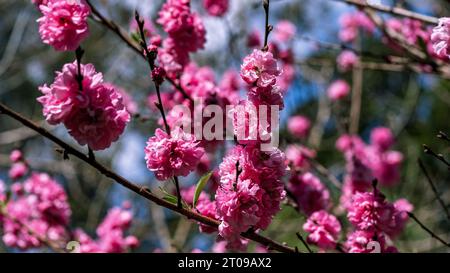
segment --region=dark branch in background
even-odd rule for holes
[[[444,163],[449,169],[450,171],[450,163],[446,160],[442,154],[436,154],[430,147],[425,144],[423,144],[424,151],[425,153],[434,157]]]
[[[314,253],[310,248],[306,241],[304,239],[298,231],[296,234],[297,238],[301,241],[308,251],[310,253]]]
[[[110,30],[116,34],[126,45],[143,58],[146,59],[145,55],[143,53],[140,48],[140,46],[135,43],[130,37],[126,31],[125,31],[113,21],[108,19],[101,14],[92,4],[90,0],[86,0],[86,2],[89,6],[92,12],[98,20],[94,20],[94,21],[103,25]],[[166,77],[166,79],[176,90],[182,94],[184,98],[190,100],[188,101],[195,102],[185,91],[182,87],[169,77]]]
[[[429,184],[432,189],[433,193],[435,194],[436,198],[444,210],[447,216],[447,220],[448,218],[450,221],[450,213],[447,206],[446,206],[439,193],[438,193],[436,188],[423,163],[421,159],[418,159],[418,163],[422,171],[426,177]]]
[[[415,221],[422,229],[426,231],[429,235],[437,240],[446,246],[450,248],[450,243],[449,243],[445,241],[434,233],[421,222],[417,219],[417,218],[413,213],[407,212],[409,217]]]
[[[86,163],[97,170],[103,175],[115,181],[123,186],[148,200],[153,202],[160,206],[164,207],[185,216],[189,219],[194,220],[217,229],[220,223],[219,221],[204,216],[189,209],[183,208],[179,208],[178,206],[160,198],[153,194],[148,188],[140,186],[131,182],[118,174],[109,169],[97,161],[91,159],[83,153],[65,142],[40,126],[11,109],[0,103],[0,114],[4,114],[23,124],[25,126],[35,131],[44,137],[50,140],[62,148],[65,154],[74,156]],[[248,239],[259,243],[273,250],[286,253],[295,253],[295,249],[284,245],[251,231],[242,233],[241,236]]]
[[[142,49],[145,53],[146,58],[149,65],[150,71],[153,72],[155,68],[155,63],[156,56],[155,52],[151,52],[149,51],[145,36],[144,24],[144,20],[142,20],[137,10],[135,12],[135,19],[137,23],[139,30],[141,41],[140,40]],[[155,103],[156,107],[158,108],[160,112],[165,126],[165,130],[170,137],[171,133],[170,127],[166,119],[165,112],[160,93],[160,82],[154,79],[153,80],[157,95],[158,103]],[[174,176],[173,179],[176,187],[177,199],[177,204],[179,208],[182,208],[182,199],[180,191],[179,181],[177,176]]]
[[[268,37],[273,28],[274,27],[269,24],[269,16],[270,4],[270,0],[262,0],[265,13],[265,29],[264,40],[263,51],[267,51],[268,49]]]
[[[332,1],[344,3],[356,6],[360,8],[368,8],[373,10],[391,14],[397,16],[404,17],[417,20],[427,24],[431,24],[434,25],[438,24],[438,18],[421,14],[414,12],[398,7],[393,7],[387,6],[380,4],[371,4],[365,1],[357,0],[332,0]]]
[[[438,138],[445,140],[450,143],[450,139],[448,135],[444,132],[443,131],[439,131],[439,133],[437,135]]]

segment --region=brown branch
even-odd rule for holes
[[[379,4],[371,4],[365,1],[357,0],[331,0],[334,1],[344,3],[356,6],[360,8],[367,8],[373,10],[391,14],[397,16],[404,17],[417,20],[427,24],[431,24],[434,25],[438,24],[438,18],[421,14],[408,10],[398,7],[392,7]]]
[[[438,201],[444,210],[446,214],[448,219],[450,220],[450,213],[447,206],[446,206],[444,202],[438,193],[436,188],[423,163],[421,159],[418,159],[418,163],[422,171],[426,177],[429,184]]]
[[[177,205],[162,199],[158,197],[146,188],[133,183],[111,170],[97,161],[90,158],[86,155],[40,126],[13,110],[9,108],[2,103],[0,103],[0,113],[4,114],[23,124],[25,126],[35,131],[44,137],[61,147],[66,153],[74,156],[86,163],[97,170],[103,175],[115,181],[124,187],[132,191],[148,200],[173,211],[199,222],[217,229],[220,223],[219,221],[202,215],[194,211],[184,208],[179,208]],[[295,249],[279,243],[271,239],[258,234],[252,231],[247,232],[241,233],[241,236],[259,243],[276,251],[288,253],[295,253]]]
[[[450,243],[449,243],[445,241],[441,238],[438,236],[428,228],[421,222],[418,219],[413,213],[409,212],[407,212],[409,217],[415,221],[422,229],[426,231],[429,235],[437,240],[446,246],[450,248]]]
[[[270,0],[262,0],[263,6],[265,13],[265,29],[264,40],[263,51],[267,51],[268,49],[268,37],[273,28],[269,23],[269,16],[270,4]]]
[[[108,29],[115,33],[124,43],[136,53],[143,58],[146,59],[145,55],[142,53],[140,46],[133,41],[130,37],[127,32],[126,32],[112,20],[109,19],[102,15],[90,1],[91,0],[86,0],[86,2],[89,6],[92,12],[99,20],[93,20],[103,25]],[[195,102],[186,92],[183,88],[172,79],[166,76],[166,80],[179,92],[183,95],[184,98],[190,100],[188,101]]]
[[[306,241],[304,239],[298,231],[296,234],[297,238],[301,241],[306,248],[309,253],[314,253],[310,248]]]
[[[442,154],[436,154],[430,147],[425,144],[423,144],[424,151],[425,153],[434,157],[445,164],[449,169],[450,171],[450,163],[446,160]]]

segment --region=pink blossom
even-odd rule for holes
[[[254,30],[248,34],[247,39],[247,46],[250,48],[256,48],[261,47],[262,44],[261,39],[261,35],[258,30]]]
[[[280,111],[284,108],[284,104],[283,97],[282,93],[278,86],[274,85],[274,86],[263,87],[259,87],[255,86],[250,88],[248,94],[248,99],[256,106],[264,105],[271,106],[278,106]]]
[[[376,149],[377,148],[369,147],[367,149],[367,157],[368,161],[367,165],[371,168],[374,177],[378,179],[381,185],[386,186],[392,186],[399,182],[400,176],[400,167],[403,160],[403,154],[399,152],[395,151],[391,151],[381,152]]]
[[[69,1],[49,0],[46,5],[40,5],[39,7],[43,16],[38,19],[40,36],[43,42],[52,46],[59,51],[68,51],[75,50],[80,44],[89,34],[87,19],[90,12],[88,5],[83,1]]]
[[[160,129],[156,129],[155,136],[149,138],[145,150],[147,166],[149,170],[155,172],[155,175],[158,180],[166,180],[174,176],[186,176],[193,170],[194,170],[204,153],[204,149],[197,144],[199,144],[193,135],[184,133],[180,128],[176,128],[170,136],[165,132]]]
[[[348,214],[347,216],[349,220],[357,229],[377,232],[391,229],[395,224],[394,217],[395,209],[393,205],[385,201],[385,197],[375,188],[373,192],[358,192],[353,195],[351,205],[348,209]]]
[[[23,159],[23,155],[21,151],[19,150],[13,150],[10,155],[10,160],[15,163],[16,162],[18,162],[22,160]]]
[[[433,45],[433,48],[435,52],[439,57],[443,57],[448,58],[450,55],[449,45],[450,41],[450,18],[446,17],[444,17],[439,19],[439,24],[434,29],[433,27],[433,31],[431,35],[431,41]]]
[[[342,52],[341,53],[337,58],[337,62],[340,70],[344,72],[351,70],[359,61],[359,60],[358,56],[352,51],[346,50]]]
[[[245,242],[240,237],[240,233],[248,230],[252,228],[256,230],[267,228],[273,217],[280,209],[280,204],[285,195],[283,184],[280,178],[284,173],[285,169],[284,160],[284,156],[279,150],[275,149],[269,152],[260,151],[256,146],[237,146],[225,157],[219,168],[220,180],[220,185],[216,193],[216,198],[217,214],[221,222],[219,229],[219,235],[228,241],[228,248],[237,249],[241,249],[245,248]],[[237,164],[240,171],[237,174]]]
[[[373,145],[378,148],[382,151],[385,151],[391,147],[394,143],[394,137],[390,129],[386,127],[378,127],[373,129],[372,129],[370,137],[371,143]]]
[[[376,27],[372,21],[362,12],[358,11],[353,13],[347,13],[341,16],[340,21],[341,28],[339,34],[339,38],[344,42],[351,42],[357,37],[359,29],[365,30],[367,33],[371,34],[375,31]]]
[[[288,63],[284,63],[282,67],[283,72],[277,79],[277,84],[284,95],[285,92],[286,93],[294,80],[296,71],[294,65]]]
[[[123,132],[130,119],[130,115],[123,104],[121,95],[110,85],[104,84],[102,74],[96,72],[93,64],[81,65],[81,74],[83,75],[82,90],[80,90],[76,78],[78,73],[76,62],[64,65],[62,72],[58,72],[54,82],[49,88],[46,84],[39,89],[45,95],[37,99],[44,106],[43,111],[44,115],[49,123],[54,125],[60,123],[64,123],[70,133],[77,141],[81,145],[87,145],[94,150],[102,150],[108,148],[112,142],[116,141]]]
[[[331,206],[330,199],[330,194],[327,188],[321,183],[320,179],[311,173],[307,172],[303,174],[293,174],[289,181],[288,188],[295,197],[300,208],[305,214],[310,215],[316,211],[322,210],[326,210]]]
[[[239,73],[233,69],[229,69],[223,74],[222,79],[219,85],[219,87],[223,90],[225,90],[231,93],[237,92],[240,90],[241,86],[241,80],[239,76]]]
[[[288,121],[288,125],[287,126],[290,133],[294,136],[298,138],[304,138],[308,135],[311,125],[311,124],[310,120],[306,117],[304,116],[298,115],[296,116],[291,116]]]
[[[204,7],[210,15],[219,17],[224,15],[228,10],[229,4],[229,0],[203,0],[203,5]]]
[[[144,31],[144,35],[147,37],[152,37],[155,33],[156,31],[154,26],[153,25],[152,21],[146,18],[144,18],[144,25],[143,27]],[[130,23],[130,31],[135,34],[140,36],[140,32],[139,27],[135,18],[133,18]]]
[[[341,231],[341,226],[339,222],[335,216],[328,213],[324,210],[319,210],[310,215],[303,227],[305,231],[310,233],[307,238],[308,243],[315,244],[322,249],[335,249],[336,245],[339,235]]]
[[[182,72],[185,65],[189,64],[189,53],[184,49],[179,47],[173,39],[168,38],[163,41],[163,47],[159,49],[157,58],[159,63],[165,70],[169,78],[174,79],[178,79]]]
[[[166,76],[166,72],[163,67],[155,66],[151,73],[152,80],[158,85],[160,85],[163,83]]]
[[[336,101],[341,99],[347,96],[350,92],[350,87],[347,82],[346,82],[343,80],[336,80],[330,85],[327,91],[328,96],[332,101]]]
[[[205,35],[206,31],[200,18],[197,14],[190,11],[190,0],[167,0],[159,12],[159,17],[157,21],[175,42],[178,47],[189,52],[194,52],[203,48],[206,41]]]
[[[18,163],[14,163],[11,167],[8,174],[11,179],[16,180],[21,178],[28,172],[28,168],[26,164],[22,162],[16,162]]]
[[[315,151],[304,146],[298,145],[288,145],[285,152],[288,163],[297,171],[308,171],[310,167],[310,159],[314,158],[316,157],[316,153]]]
[[[387,246],[385,236],[381,233],[371,232],[373,231],[356,230],[348,235],[347,240],[345,243],[346,249],[347,247],[347,252],[352,253],[376,253],[379,251],[378,253],[394,253],[398,252],[396,248],[392,246]]]
[[[395,224],[391,229],[386,231],[387,234],[391,237],[396,237],[401,233],[402,233],[406,225],[409,218],[408,212],[412,212],[414,208],[414,206],[407,200],[403,198],[397,200],[393,203],[395,210],[394,216]]]
[[[31,0],[32,3],[36,5],[36,7],[40,8],[38,7],[41,5],[47,5],[47,3],[51,0]]]
[[[109,83],[105,83],[105,85],[116,90],[120,95],[122,98],[122,102],[127,110],[131,115],[137,114],[138,112],[138,106],[136,101],[134,101],[133,97],[124,89],[122,88]]]
[[[295,25],[291,22],[287,20],[281,20],[275,25],[274,32],[274,38],[281,42],[288,42],[293,39],[296,33],[296,29]]]
[[[282,73],[278,66],[276,61],[271,53],[255,49],[251,54],[245,57],[241,66],[241,76],[248,84],[252,84],[261,87],[265,87],[272,86],[276,83],[276,78]]]

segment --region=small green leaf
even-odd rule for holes
[[[212,171],[208,173],[201,177],[197,184],[195,191],[194,197],[192,202],[194,209],[196,205],[199,197],[204,188],[209,180],[212,174]]]
[[[166,194],[163,198],[164,200],[169,202],[173,204],[177,204],[178,199],[176,198],[178,197],[168,194]]]

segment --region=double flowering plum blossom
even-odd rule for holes
[[[296,171],[307,171],[311,168],[311,164],[310,160],[316,157],[316,153],[315,151],[304,146],[298,145],[288,145],[285,150],[286,160],[287,158],[287,163],[290,167],[292,169]]]
[[[271,52],[264,51],[255,49],[251,54],[245,57],[241,66],[241,76],[245,82],[251,85],[259,87],[268,87],[272,86],[276,83],[276,79],[281,73],[276,60]]]
[[[98,237],[96,240],[93,239],[81,229],[77,229],[74,233],[75,238],[80,244],[79,253],[123,253],[135,248],[139,245],[138,239],[133,235],[126,236],[125,233],[130,227],[133,215],[131,211],[125,208],[116,207],[109,210],[105,218],[97,228],[96,233]]]
[[[229,0],[203,0],[203,5],[206,10],[210,15],[220,17],[224,15],[228,10],[229,6]]]
[[[216,210],[216,202],[210,199],[210,195],[203,191],[199,196],[195,208],[202,215],[213,219],[217,219]],[[181,191],[181,195],[184,201],[188,204],[192,206],[192,202],[196,188],[194,185],[188,188]],[[212,233],[217,231],[217,229],[207,225],[199,223],[199,228],[200,232],[207,233]]]
[[[349,253],[396,253],[399,251],[395,247],[387,245],[386,240],[386,236],[381,233],[378,233],[370,231],[360,230],[356,230],[348,235],[347,240],[345,243],[346,251]]]
[[[270,152],[264,152],[255,146],[236,146],[224,159],[219,168],[220,180],[220,184],[215,196],[218,217],[221,222],[219,229],[219,235],[228,242],[227,247],[233,249],[245,249],[244,241],[240,238],[240,233],[248,231],[250,229],[258,230],[267,228],[273,217],[280,209],[281,201],[285,195],[283,184],[280,179],[283,175],[285,171],[284,156],[279,150],[275,149]]]
[[[307,237],[307,243],[318,245],[317,246],[322,249],[335,249],[339,235],[341,231],[341,226],[338,220],[335,216],[330,214],[324,210],[319,210],[310,215],[303,227],[304,230],[310,234]]]
[[[298,116],[291,116],[288,121],[287,127],[289,132],[294,136],[301,139],[305,138],[308,134],[311,126],[311,124],[310,120],[306,117],[301,115],[296,115]]]
[[[65,125],[69,132],[77,141],[81,145],[87,145],[94,150],[102,150],[108,148],[112,142],[115,142],[123,132],[127,124],[130,120],[130,115],[122,101],[122,97],[118,91],[116,91],[112,85],[104,83],[102,74],[96,72],[94,66],[90,64],[85,65],[81,64],[82,86],[81,91],[77,79],[78,71],[76,62],[64,65],[62,71],[57,73],[55,80],[50,86],[44,85],[39,88],[43,95],[37,99],[43,106],[43,113],[46,119],[50,124],[55,125],[61,123]]]
[[[296,31],[296,26],[291,22],[287,20],[281,20],[275,25],[274,30],[274,38],[279,41],[283,43],[289,42],[290,41],[295,37]]]
[[[450,56],[450,18],[446,17],[444,17],[439,19],[439,25],[434,28],[433,29],[431,36],[431,41],[434,51],[439,57],[448,59]]]
[[[300,210],[304,212],[306,215],[310,215],[315,212],[321,210],[327,210],[331,205],[330,197],[330,193],[320,180],[320,179],[310,172],[308,172],[301,174],[293,174],[289,180],[288,189],[295,197]]]
[[[374,33],[376,29],[375,25],[363,12],[359,11],[358,12],[348,13],[341,16],[340,21],[341,28],[339,32],[339,37],[341,41],[346,42],[351,42],[355,40],[358,35],[358,31],[361,29],[370,34]]]
[[[342,80],[337,80],[333,82],[332,82],[327,91],[327,94],[330,100],[335,101],[336,101],[340,100],[344,98],[350,93],[350,89],[351,89],[349,85],[346,81]]]
[[[22,249],[41,247],[43,242],[40,238],[48,238],[49,240],[56,241],[66,240],[68,235],[66,229],[71,213],[66,194],[63,188],[54,180],[44,173],[33,173],[25,182],[16,184],[12,187],[14,195],[6,205],[3,220],[3,229],[4,231],[3,240],[6,245],[10,247],[16,247]]]
[[[90,8],[83,0],[79,1],[71,0],[64,1],[58,0],[49,0],[47,1],[40,1],[39,9],[42,13],[42,17],[37,20],[39,24],[39,32],[43,42],[52,46],[59,51],[71,51],[76,49],[80,44],[89,34],[87,18],[90,13]]]
[[[342,51],[337,58],[337,62],[339,69],[343,72],[345,72],[351,70],[357,63],[358,65],[359,59],[358,57],[353,51],[347,50],[343,51]]]
[[[163,181],[175,176],[187,176],[190,172],[194,170],[204,153],[204,149],[200,147],[198,142],[193,135],[185,133],[181,128],[175,128],[170,135],[158,128],[155,132],[155,136],[149,138],[145,151],[145,157],[148,169],[154,172],[157,179]]]

